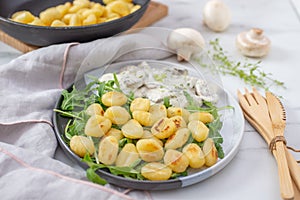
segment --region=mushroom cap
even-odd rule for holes
[[[249,30],[250,31],[239,33],[236,39],[236,45],[240,52],[244,55],[250,57],[258,57],[256,58],[262,57],[268,54],[270,47],[271,42],[267,37],[263,35],[263,30],[258,28],[253,28]]]
[[[196,31],[195,29],[189,28],[180,28],[173,30],[169,35],[167,39],[167,46],[172,50],[176,51],[176,52],[180,58],[178,59],[189,60],[191,56],[191,55],[199,53],[204,49],[205,45],[205,41],[203,37],[200,32]]]
[[[209,0],[205,5],[203,9],[203,21],[207,26],[209,28],[214,31],[219,32],[226,30],[229,25],[231,21],[231,12],[229,8],[223,1],[217,0]]]

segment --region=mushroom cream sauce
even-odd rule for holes
[[[185,107],[188,105],[188,101],[184,92],[186,92],[197,102],[199,107],[202,105],[203,101],[213,102],[217,102],[217,96],[215,92],[210,90],[206,81],[193,76],[189,76],[187,69],[182,69],[167,67],[163,67],[157,68],[149,66],[148,63],[144,61],[137,65],[129,65],[122,68],[118,74],[116,74],[122,91],[127,94],[133,91],[135,98],[140,97],[147,98],[153,103],[163,103],[163,99],[167,96],[170,100],[170,105],[178,107]],[[113,80],[113,73],[108,73],[99,78],[100,81],[104,81]]]

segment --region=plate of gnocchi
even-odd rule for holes
[[[54,110],[53,120],[56,134],[60,145],[67,155],[87,171],[87,177],[90,181],[101,184],[108,183],[127,188],[146,190],[165,190],[185,187],[202,181],[216,174],[226,166],[236,154],[243,136],[244,124],[242,111],[235,99],[218,84],[205,78],[196,68],[165,61],[147,60],[134,60],[111,64],[91,71],[85,74],[84,77],[62,92]]]

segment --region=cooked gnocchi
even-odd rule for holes
[[[38,16],[34,16],[30,11],[20,11],[16,12],[11,16],[11,20],[21,23],[39,26],[63,27],[70,26],[83,26],[97,24],[114,20],[128,15],[138,10],[141,6],[137,4],[133,4],[132,0],[109,0],[103,1],[104,5],[88,0],[74,0],[73,2],[69,2],[45,9]]]

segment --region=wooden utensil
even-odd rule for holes
[[[245,88],[245,95],[243,95],[238,90],[238,97],[242,108],[244,112],[248,115],[255,121],[260,123],[264,130],[268,130],[273,130],[272,125],[271,119],[269,115],[268,106],[266,102],[265,98],[260,95],[254,87],[253,89],[253,93],[249,93],[249,91]],[[286,158],[284,161],[285,153],[283,157],[281,152],[278,154],[276,150],[272,151],[275,157],[278,165],[278,173],[280,182],[281,196],[284,199],[294,199],[294,194],[291,177],[289,171],[289,167],[288,169]],[[271,131],[267,134],[261,135],[265,138],[263,139],[272,141],[271,137],[274,138],[274,133]]]
[[[285,147],[286,153],[286,155],[288,159],[288,163],[290,171],[292,177],[292,181],[294,192],[294,200],[300,200],[300,167],[297,163],[297,162],[291,153]],[[244,113],[244,115],[248,122],[265,138],[263,135],[269,135],[271,134],[271,130],[264,130],[259,123],[254,120],[249,116],[248,117],[247,113]],[[266,141],[269,146],[270,141],[271,140],[266,140]],[[276,154],[273,155],[276,156]],[[274,158],[277,159],[277,157]]]
[[[286,124],[286,117],[284,108],[279,99],[270,92],[266,92],[266,99],[272,123],[273,130],[275,137],[275,146],[278,158],[281,162],[278,162],[278,165],[282,165],[280,168],[284,171],[280,173],[285,173],[285,169],[286,170],[288,170],[288,165],[286,156],[285,151],[285,146],[284,141],[285,143],[284,136],[284,132]],[[282,183],[280,184],[284,184],[285,187],[288,187],[286,189],[291,186],[291,182],[290,183],[286,182],[287,183]],[[280,139],[278,140],[280,141],[276,141],[276,138]],[[271,141],[271,145],[273,145],[272,142],[274,141]],[[286,184],[290,184],[290,185],[286,185]]]

